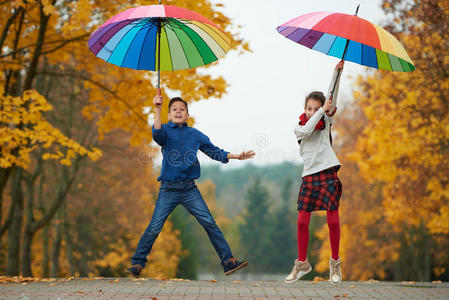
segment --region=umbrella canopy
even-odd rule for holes
[[[91,34],[88,43],[90,50],[98,57],[110,63],[123,67],[141,70],[166,71],[192,68],[210,63],[219,59],[231,48],[231,39],[214,23],[199,14],[181,7],[162,5],[151,5],[132,8],[122,12],[111,18]]]
[[[371,67],[385,70],[406,72],[415,70],[414,64],[401,44],[395,37],[381,27],[355,15],[350,15],[341,13],[323,12],[313,12],[295,18],[277,27],[278,32],[289,39],[295,42],[328,55],[336,57],[363,65]]]

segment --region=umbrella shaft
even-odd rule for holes
[[[340,75],[341,75],[341,69],[338,69],[337,74],[337,76],[331,91],[330,94],[332,96],[333,96],[336,86],[337,83]],[[349,39],[347,39],[346,43],[342,57],[343,62],[345,59],[345,54],[346,54],[349,42]]]
[[[160,89],[160,53],[161,35],[161,21],[159,18],[158,23],[158,30],[157,35],[158,33],[158,40],[157,38],[158,43],[157,48],[158,46],[157,52],[157,56],[158,60],[157,63],[158,77],[157,88]]]

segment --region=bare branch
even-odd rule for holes
[[[63,39],[46,42],[45,43],[46,46],[52,44],[61,43],[61,44],[52,49],[46,51],[41,54],[46,54],[54,51],[62,47],[71,42],[75,41],[80,40],[89,36],[91,34],[87,33],[82,35],[74,37],[70,39]],[[1,58],[13,55],[26,49],[33,47],[37,45],[37,43],[33,43],[35,44],[30,44],[17,49],[18,50],[13,51],[0,55],[0,59]]]
[[[56,76],[65,76],[78,78],[89,82],[99,87],[104,90],[110,94],[119,101],[123,103],[138,119],[146,124],[148,124],[147,120],[143,119],[140,114],[134,110],[132,106],[128,104],[126,100],[117,95],[117,93],[101,83],[97,82],[93,80],[88,77],[81,74],[66,73],[52,72],[47,71],[45,74]]]
[[[2,32],[0,39],[0,52],[3,47],[3,45],[10,27],[17,16],[23,9],[23,7],[19,7],[19,8],[14,11],[14,12],[7,21]]]

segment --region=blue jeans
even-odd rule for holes
[[[159,194],[153,214],[150,222],[139,242],[135,253],[132,259],[132,265],[138,264],[144,267],[147,261],[147,257],[150,252],[155,241],[167,219],[177,205],[181,204],[194,216],[203,227],[207,233],[212,244],[221,260],[223,266],[229,259],[233,257],[231,250],[222,233],[216,224],[193,179],[184,181],[172,183],[163,181],[161,184]]]

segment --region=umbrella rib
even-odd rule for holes
[[[361,52],[361,63],[359,64],[363,65],[364,59],[363,61],[364,55],[363,57],[364,50],[363,52],[364,48],[363,50],[363,44],[359,43],[362,45],[360,46]]]
[[[144,26],[143,25],[135,35],[129,44],[125,54],[123,57],[121,65],[122,64],[123,64],[128,53],[131,48],[131,46],[134,41],[140,32],[142,30],[146,27]],[[139,56],[139,61],[140,59],[140,54]],[[139,64],[138,62],[137,66]],[[143,48],[142,46],[141,48]]]
[[[385,51],[386,55],[387,53],[388,61],[389,61],[391,70],[393,71],[393,65],[391,61],[390,56],[392,54],[390,54]]]
[[[143,47],[147,38],[149,33],[151,32],[151,28],[150,27],[145,35],[145,38],[143,40],[142,47],[141,47],[139,56],[138,63],[137,67],[139,68],[140,66],[142,55],[142,54],[144,47]]]
[[[110,59],[114,53],[115,50],[124,38],[132,29],[132,26],[127,32],[123,34],[123,35],[116,44],[114,48],[110,50],[111,52],[111,54],[107,60],[108,63]],[[115,33],[113,37],[118,33],[128,26],[134,22],[131,22],[131,23],[127,25],[121,29],[116,33]],[[106,47],[106,43],[104,47]],[[108,48],[107,50],[109,50]]]
[[[181,46],[182,50],[183,53],[189,66],[189,69],[193,68],[189,60],[184,47],[176,31],[177,30],[172,29],[174,33],[178,39],[179,42]],[[174,22],[170,22],[169,25],[172,26],[174,24],[178,25]],[[183,30],[178,26],[177,28],[181,30]]]
[[[118,26],[122,23],[126,22],[129,20],[124,20],[116,23],[112,23],[111,26],[111,28],[109,30],[105,30],[100,36],[99,34],[99,38],[92,44],[92,47],[101,40],[101,38],[111,30],[117,26]],[[117,33],[119,31],[118,29]]]
[[[217,34],[221,40],[223,40],[230,48],[231,46],[231,44],[227,42],[224,38],[222,38],[220,34],[217,33]],[[203,23],[201,24],[203,24],[209,28],[214,31],[214,30],[209,24]]]
[[[200,27],[192,23],[188,20],[182,19],[184,20],[188,23],[194,26],[200,30],[205,33],[205,34],[210,36],[209,34]],[[228,52],[211,36],[212,40],[222,49],[224,53]],[[222,40],[230,47],[230,43],[229,45],[217,32],[217,36]],[[210,28],[210,26],[207,26],[207,24],[203,23],[201,23],[205,25],[212,30],[214,29]]]
[[[170,45],[166,31],[165,27],[164,25],[161,29],[161,31],[163,30],[165,31],[165,35],[167,42],[168,49],[169,53],[171,68],[172,71],[173,69],[173,59],[171,53]]]
[[[206,64],[202,55],[201,54],[201,53],[197,46],[192,39],[187,32],[184,31],[186,35],[190,40],[198,53],[203,63],[203,65]],[[205,44],[204,40],[201,39],[201,37],[198,37],[204,42]],[[197,35],[199,36],[198,33]]]
[[[332,40],[332,44],[329,48],[328,53],[327,51],[326,55],[330,55],[329,54],[334,44],[338,37],[339,36],[334,35],[335,37],[333,41]],[[323,33],[326,34],[328,33]]]
[[[197,46],[189,35],[189,34],[186,33],[186,34],[190,40],[197,51],[203,63],[204,66],[206,64],[205,60],[202,55],[201,52]],[[205,43],[201,38],[200,36],[199,38]]]

